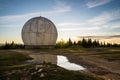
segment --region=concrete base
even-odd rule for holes
[[[56,46],[54,45],[25,45],[25,48],[28,49],[34,49],[47,48],[54,48]]]

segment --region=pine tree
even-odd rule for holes
[[[70,40],[68,40],[66,45],[69,47],[73,45],[71,38],[68,39]]]
[[[88,42],[87,47],[92,47],[92,40],[90,39],[88,39]]]
[[[82,47],[86,47],[87,49],[87,40],[83,38],[82,41]]]

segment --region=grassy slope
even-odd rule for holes
[[[27,67],[22,68],[24,69],[19,69],[15,70],[15,72],[13,74],[1,76],[0,79],[1,79],[5,80],[9,78],[11,80],[18,80],[18,79],[20,80],[24,78],[24,79],[29,80],[104,80],[96,77],[94,77],[90,75],[84,74],[79,72],[71,71],[66,70],[55,65],[48,63],[44,63],[41,65],[45,66],[37,69],[36,70],[35,65],[34,65]],[[44,74],[44,76],[42,77],[39,76],[42,74]],[[39,72],[37,72],[41,69],[43,71]],[[10,73],[10,72],[11,71],[7,72]]]
[[[0,50],[0,74],[2,74],[3,76],[4,71],[10,71],[11,73],[11,70],[21,70],[23,69],[24,71],[24,68],[28,68],[30,66],[23,64],[22,63],[26,60],[31,59],[29,56],[21,54],[20,53],[9,50]],[[42,80],[102,80],[100,79],[95,77],[89,76],[89,75],[77,72],[70,71],[62,69],[58,69],[58,70],[56,73],[55,70],[50,70],[52,69],[51,66],[50,67],[45,69],[44,72],[47,73],[47,76],[43,78],[39,78]],[[13,79],[18,79],[17,75],[18,76],[24,75],[22,74],[24,73],[17,74],[18,73],[14,74]],[[32,76],[33,80],[39,80],[38,74],[34,75],[36,76]],[[55,50],[57,49],[54,49],[53,52],[59,51],[59,49]],[[70,49],[66,50],[68,49],[64,50],[65,51],[72,50]],[[4,77],[0,77],[0,78],[4,78],[2,79],[6,78],[6,76]],[[53,67],[56,69],[57,69],[57,67]],[[47,51],[49,51],[48,49]]]
[[[61,49],[53,50],[57,53],[68,53],[73,54],[79,56],[90,56],[91,55],[96,56],[97,55],[99,57],[104,58],[108,60],[114,60],[112,61],[116,60],[120,60],[120,48],[81,48],[71,47],[73,48]]]
[[[16,64],[19,64],[26,60],[31,59],[29,56],[21,54],[17,52],[15,52],[8,50],[0,50],[0,66],[8,66]]]
[[[27,55],[24,55],[17,52],[14,52],[10,50],[0,50],[0,73],[1,75],[4,71],[18,69],[23,68],[27,66],[28,65],[22,63],[25,63],[23,62],[29,59],[33,59]]]
[[[46,49],[36,50],[38,49],[34,50],[30,50],[35,52],[36,52],[36,53],[40,51],[43,52],[47,52],[53,54],[73,54],[79,56],[95,56],[100,57],[105,59],[114,61],[119,60],[120,60],[120,48],[82,48],[70,47],[72,48],[60,49]],[[4,70],[8,70],[12,71],[10,70],[22,69],[28,67],[28,65],[23,64],[24,61],[32,58],[28,57],[30,56],[24,55],[23,54],[10,50],[0,50],[0,73],[6,71]],[[52,70],[48,68],[49,69],[45,69],[48,74],[45,78],[42,79],[45,80],[50,80],[49,78],[51,78],[51,80],[65,80],[69,79],[70,80],[74,80],[72,79],[76,80],[80,79],[81,80],[99,80],[99,79],[92,77],[88,75],[76,72],[64,70],[65,69],[61,69],[57,72],[54,72],[54,70]],[[34,75],[33,77],[35,77]]]

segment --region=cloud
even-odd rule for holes
[[[63,31],[83,31],[94,30],[98,30],[100,28],[96,26],[91,26],[90,24],[89,27],[87,23],[81,23],[71,22],[73,23],[67,22],[63,22],[65,23],[61,23],[57,24],[58,28],[58,30]]]
[[[87,32],[85,31],[90,32],[98,32],[96,31],[100,32],[98,31],[102,32],[107,31],[108,32],[110,30],[117,29],[115,28],[120,28],[120,20],[119,22],[120,18],[120,14],[119,16],[120,10],[111,10],[113,11],[103,12],[99,15],[88,20],[83,23],[77,22],[65,22],[57,24],[59,32],[60,31],[74,31]]]
[[[66,12],[71,11],[71,6],[67,5],[66,3],[61,1],[55,0],[55,3],[54,10],[58,12]]]
[[[18,24],[19,22],[19,25],[22,21],[23,22],[28,19],[34,16],[38,16],[38,13],[29,13],[27,14],[15,15],[1,16],[0,17],[0,25],[5,25]]]
[[[100,36],[102,34],[107,35],[120,34],[118,32],[120,29],[120,17],[119,13],[120,15],[120,10],[111,10],[113,11],[104,12],[97,16],[90,19],[89,19],[87,23],[93,25],[91,26],[95,26],[99,28],[99,31],[96,33],[100,33]]]
[[[29,19],[33,17],[40,16],[51,16],[65,13],[71,11],[71,7],[67,5],[63,2],[58,1],[60,2],[59,3],[55,3],[57,4],[52,8],[54,9],[47,11],[36,12],[32,13],[28,13],[24,14],[14,15],[0,16],[0,25],[8,25],[11,24],[9,25],[14,24],[20,24],[21,23],[22,24]]]
[[[83,26],[85,24],[83,23],[75,23],[71,22],[67,22],[65,23],[61,23],[57,25],[65,27],[74,26]]]
[[[103,12],[101,14],[90,19],[85,21],[84,23],[76,22],[65,22],[57,24],[59,30],[62,31],[83,31],[81,32],[88,31],[108,31],[113,29],[120,28],[120,20],[119,22],[120,18],[120,14],[119,16],[120,12],[120,10],[111,10],[113,11]]]
[[[88,0],[87,4],[86,4],[88,8],[92,8],[96,7],[107,4],[108,3],[112,1],[113,0]]]
[[[96,27],[80,27],[74,28],[76,27],[72,27],[68,28],[59,28],[60,31],[83,31],[81,32],[86,31],[87,31],[90,30],[88,31],[92,30],[96,30],[100,28]]]
[[[107,12],[104,12],[97,16],[87,21],[90,23],[96,25],[100,25],[98,26],[103,25],[104,25],[115,20],[120,19],[120,8],[119,10],[115,10]]]
[[[108,27],[106,28],[113,29],[118,29],[119,28],[120,30],[120,22],[114,22],[116,23],[108,24]]]

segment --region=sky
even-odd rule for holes
[[[21,31],[24,24],[31,18],[41,16],[45,17],[49,19],[56,25],[58,33],[58,39],[63,39],[71,37],[84,36],[103,36],[116,35],[120,35],[120,0],[0,0],[0,43],[4,43],[5,41],[9,42],[14,41],[17,43],[22,43],[21,35]]]

